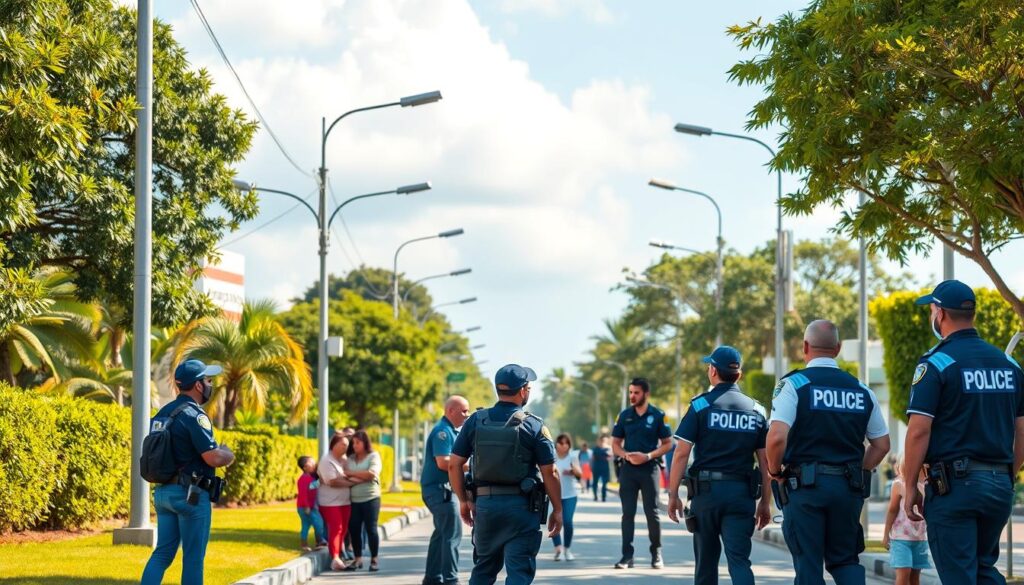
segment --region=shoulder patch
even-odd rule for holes
[[[197,417],[197,421],[200,427],[208,431],[212,431],[212,424],[210,420],[206,414],[201,413]]]
[[[542,425],[541,428],[541,433],[543,437],[550,441],[553,441],[552,436],[550,431],[546,425]]]
[[[694,400],[693,400],[691,404],[695,411],[698,412],[708,407],[709,405],[707,401],[704,397],[700,397]]]
[[[940,373],[955,363],[954,359],[948,355],[942,352],[934,352],[927,358],[927,362],[935,366]]]
[[[921,381],[927,372],[928,367],[926,363],[921,363],[916,368],[912,382],[912,385],[916,385],[917,383]]]
[[[437,437],[442,441],[447,441],[447,432],[443,430],[438,432]]]
[[[773,399],[779,396],[786,383],[786,379],[782,379],[775,387],[772,395]]]
[[[795,373],[791,377],[787,378],[791,381],[795,390],[798,390],[803,387],[811,383],[810,379],[802,373]]]

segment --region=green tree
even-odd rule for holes
[[[273,303],[268,301],[258,301],[245,303],[240,323],[220,317],[207,317],[188,324],[180,334],[175,353],[175,364],[189,357],[224,366],[224,373],[216,378],[209,409],[212,415],[218,415],[218,400],[223,398],[223,425],[228,428],[235,426],[237,410],[241,408],[251,413],[262,414],[272,393],[287,396],[291,407],[291,423],[298,421],[309,406],[312,395],[312,385],[309,366],[303,360],[303,349],[277,320]]]
[[[134,272],[132,244],[134,215],[135,49],[135,12],[114,6],[110,0],[14,0],[0,8],[0,210],[0,267],[23,268],[56,267],[73,273],[81,299],[104,299],[124,307],[131,306]],[[229,108],[224,97],[211,91],[212,81],[206,71],[190,69],[183,48],[174,41],[169,26],[157,21],[154,32],[154,94],[153,161],[154,208],[153,273],[154,318],[157,323],[176,324],[212,309],[208,300],[192,287],[193,276],[202,259],[216,256],[215,247],[225,233],[257,214],[254,193],[239,193],[232,187],[233,165],[243,159],[257,126],[239,110]]]
[[[747,128],[758,129],[777,124],[785,128],[772,167],[804,176],[802,187],[782,199],[788,214],[807,214],[820,207],[843,207],[850,192],[864,194],[868,201],[845,213],[837,228],[850,237],[865,237],[873,249],[902,262],[911,254],[927,251],[937,239],[978,264],[1022,320],[1024,301],[1014,294],[988,256],[1020,236],[1024,223],[1024,73],[1024,8],[1018,0],[884,0],[868,3],[853,0],[813,1],[799,14],[788,13],[772,23],[755,22],[729,29],[741,48],[758,50],[759,54],[732,67],[731,77],[742,84],[764,84],[767,95],[753,107]]]
[[[345,413],[344,421],[366,426],[374,426],[389,421],[391,411],[396,408],[407,414],[419,413],[427,403],[439,399],[443,393],[443,375],[437,352],[441,337],[440,325],[432,321],[421,329],[404,310],[399,320],[394,319],[391,306],[383,302],[367,300],[352,291],[342,291],[338,300],[331,300],[329,307],[329,334],[342,336],[345,341],[344,358],[329,360],[330,400],[335,403],[331,410],[339,408]],[[319,302],[299,303],[277,317],[280,323],[305,349],[305,359],[313,368],[317,368],[318,311]]]
[[[38,271],[30,280],[22,280],[19,271],[8,271],[9,278],[20,283],[19,288],[24,292],[30,292],[32,296],[22,296],[18,308],[10,312],[9,318],[0,332],[0,380],[13,385],[23,381],[19,375],[33,372],[43,376],[54,376],[58,381],[62,360],[90,357],[94,343],[94,326],[101,316],[96,304],[80,302],[71,274],[51,269]],[[36,380],[29,380],[26,384],[31,385]]]
[[[393,280],[392,270],[378,267],[368,267],[364,265],[341,276],[328,275],[328,298],[339,299],[342,291],[353,291],[368,300],[392,302]],[[408,308],[416,315],[424,316],[432,305],[432,299],[426,288],[407,279],[403,274],[399,274],[399,292],[403,306]],[[319,281],[315,281],[303,294],[300,301],[313,302],[319,298]]]

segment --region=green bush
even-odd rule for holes
[[[873,300],[869,306],[884,348],[883,365],[889,390],[891,413],[905,422],[911,384],[916,367],[922,355],[937,342],[931,331],[928,307],[915,306],[914,301],[925,292],[901,291]],[[1021,329],[1021,324],[1009,304],[995,291],[988,289],[979,289],[975,291],[977,298],[977,329],[983,338],[1001,349],[1005,347],[1015,333]],[[1024,348],[1019,346],[1014,355],[1019,362],[1024,356]]]
[[[745,392],[749,396],[760,403],[767,411],[770,411],[772,402],[774,388],[776,384],[774,374],[765,372],[758,370],[754,370],[749,372],[745,372],[741,381]]]
[[[128,511],[130,490],[127,485],[131,464],[130,456],[131,436],[130,412],[126,409],[73,398],[45,399],[56,414],[56,435],[59,439],[59,455],[66,463],[66,473],[51,497],[45,526],[49,528],[77,528],[102,519],[126,515]]]
[[[57,436],[56,413],[47,404],[24,391],[0,383],[0,511],[0,532],[31,528],[46,519],[52,493],[65,481],[63,460]]]

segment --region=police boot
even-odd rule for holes
[[[615,569],[625,569],[630,568],[630,569],[634,567],[634,559],[632,558],[623,557],[619,562],[614,565]]]
[[[657,548],[652,555],[652,559],[651,564],[652,568],[656,569],[660,569],[664,567],[664,562],[661,554],[661,550]]]

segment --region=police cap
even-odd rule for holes
[[[970,311],[976,310],[976,298],[974,292],[969,286],[958,280],[946,280],[937,285],[932,293],[919,298],[914,302],[918,305],[934,304],[943,309],[954,309]]]
[[[733,347],[724,345],[716,348],[711,355],[703,358],[703,363],[713,365],[718,371],[726,373],[738,373],[741,368],[742,360],[740,352]]]
[[[207,365],[202,361],[195,359],[189,359],[179,364],[175,370],[174,379],[179,388],[188,388],[197,382],[207,377],[218,375],[223,371],[222,367],[217,365]]]
[[[533,369],[516,364],[508,364],[499,369],[495,376],[495,385],[497,390],[503,392],[510,392],[517,391],[525,386],[528,382],[537,380],[537,375]]]

